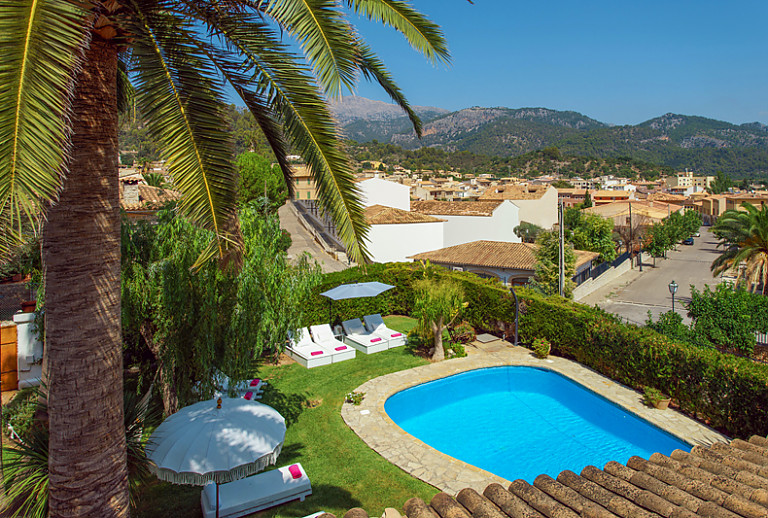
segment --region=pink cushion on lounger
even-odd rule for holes
[[[339,346],[334,349],[337,351],[339,351],[347,349],[347,346]]]
[[[257,386],[260,384],[261,380],[257,378],[258,379],[253,379],[250,383],[250,387]]]
[[[395,333],[390,336],[392,337],[398,337],[402,336],[402,333]]]
[[[251,400],[253,396],[253,392],[249,391],[248,392],[247,391],[243,397],[247,400]]]
[[[314,356],[323,354],[323,351],[314,351],[310,353],[312,354],[310,355]]]
[[[292,465],[288,468],[289,472],[293,478],[293,479],[297,479],[302,477],[302,472],[298,465],[294,464],[295,465]]]
[[[371,341],[372,343],[377,342],[383,340],[380,338],[373,338],[375,339],[371,339]]]

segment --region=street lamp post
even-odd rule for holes
[[[675,295],[678,289],[678,285],[674,280],[670,282],[668,286],[670,293],[672,297],[672,310],[674,313],[675,309]]]

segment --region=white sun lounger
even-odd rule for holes
[[[214,384],[216,387],[216,391],[214,398],[221,396],[229,396],[230,390],[230,386],[233,386],[237,397],[243,397],[250,400],[255,400],[259,399],[263,396],[263,392],[266,382],[259,378],[248,379],[234,384],[227,375],[217,370],[214,375]]]
[[[219,485],[219,518],[236,518],[241,517],[294,500],[302,501],[312,493],[310,481],[301,464],[295,464]],[[204,518],[216,518],[216,485],[211,482],[204,487],[201,496],[201,505]]]
[[[342,326],[346,335],[344,338],[345,343],[366,354],[370,354],[383,351],[389,349],[388,339],[376,333],[369,333],[364,327],[359,319],[353,319],[342,322]]]
[[[329,324],[313,325],[309,327],[314,341],[332,352],[332,362],[336,363],[354,358],[356,354],[354,348],[336,339]]]
[[[301,328],[298,332],[298,339],[289,336],[289,343],[284,352],[290,357],[306,368],[312,368],[331,364],[333,353],[328,348],[314,342],[310,336],[307,328]]]
[[[387,327],[384,322],[380,314],[375,314],[373,315],[367,315],[363,318],[368,331],[378,334],[388,339],[389,348],[392,348],[405,345],[407,336],[403,333],[398,332]]]

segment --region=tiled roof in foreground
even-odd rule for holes
[[[525,243],[514,243],[494,241],[480,240],[417,254],[408,258],[416,260],[427,260],[438,263],[453,265],[465,265],[513,269],[534,269],[536,262],[536,251],[540,245]],[[576,258],[575,266],[579,267],[591,260],[596,259],[600,254],[588,251],[574,250]]]
[[[482,494],[470,488],[462,489],[455,498],[445,493],[438,493],[428,504],[416,497],[406,501],[402,512],[409,518],[574,518],[580,517],[599,518],[763,518],[768,517],[768,439],[755,436],[746,441],[736,439],[729,444],[718,443],[708,447],[696,446],[688,453],[677,449],[669,456],[654,453],[648,460],[633,456],[625,465],[611,461],[601,469],[590,465],[577,474],[571,471],[563,471],[555,479],[547,475],[537,476],[532,485],[517,479],[506,488],[496,483],[487,486]],[[356,507],[345,514],[343,518],[367,518],[368,513]],[[384,516],[398,518],[398,511],[387,508]]]

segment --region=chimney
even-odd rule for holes
[[[129,206],[135,206],[139,204],[139,179],[128,179],[122,181],[122,193],[123,203]]]

